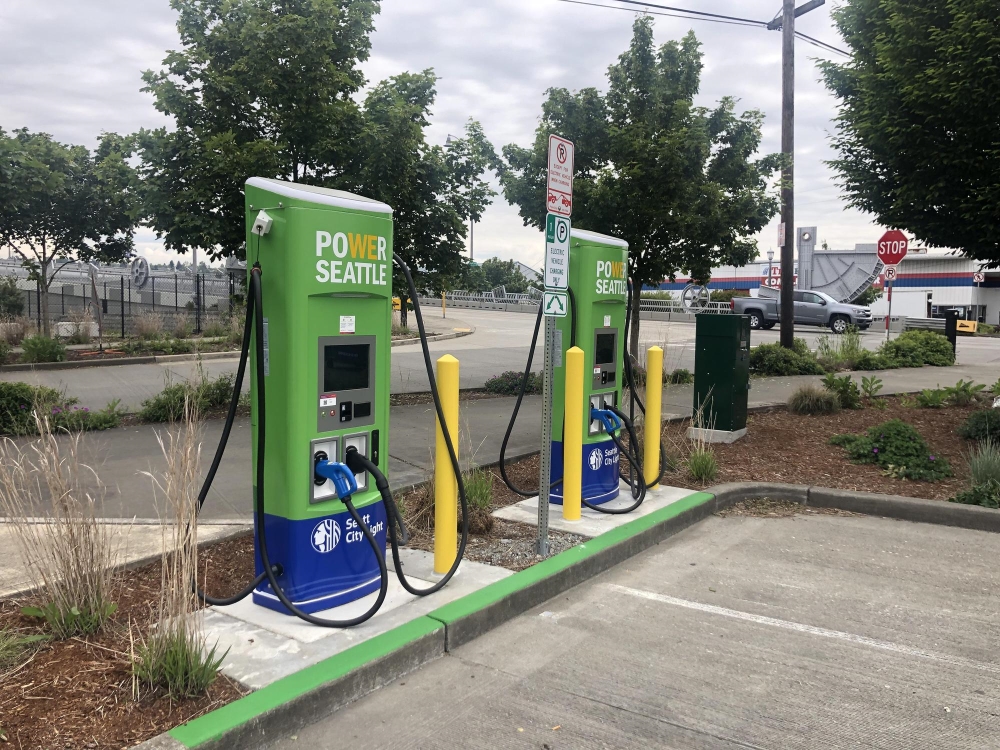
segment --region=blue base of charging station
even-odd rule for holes
[[[617,498],[619,494],[619,449],[610,438],[604,442],[583,444],[582,479],[582,498],[593,505],[602,504]],[[563,476],[563,443],[559,441],[551,441],[551,476],[553,481]],[[560,484],[549,491],[549,500],[551,504],[562,505],[563,499],[562,485]]]
[[[281,564],[282,572],[278,579],[283,591],[296,607],[307,613],[313,613],[348,603],[380,589],[380,571],[376,554],[346,509],[341,513],[304,520],[290,520],[279,516],[265,515],[265,528],[271,564]],[[357,510],[373,533],[380,548],[385,555],[387,530],[385,504],[380,500]],[[287,614],[291,614],[274,594],[269,583],[265,581],[252,593],[254,603]],[[264,571],[258,550],[255,551],[255,566],[257,575]]]

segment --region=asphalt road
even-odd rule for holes
[[[440,309],[432,308],[424,312],[429,326],[438,331],[474,328],[474,333],[460,338],[431,343],[429,348],[434,358],[450,353],[460,360],[461,388],[480,388],[488,378],[508,370],[523,370],[528,353],[534,315],[482,310],[454,310],[442,320]],[[137,410],[143,400],[159,392],[167,381],[177,381],[197,376],[197,364],[192,362],[166,363],[27,372],[0,372],[0,380],[28,382],[60,389],[80,399],[80,404],[96,410],[117,397],[128,410]],[[673,323],[645,320],[640,325],[640,349],[655,345],[665,348],[664,364],[667,369],[684,368],[694,371],[695,324],[691,323]],[[428,391],[424,360],[418,343],[393,348],[390,366],[392,393]],[[1000,338],[959,338],[958,363],[968,365],[1000,365]],[[202,366],[206,375],[212,377],[236,370],[237,358],[205,361]],[[814,349],[820,336],[833,335],[824,329],[802,327],[795,332]],[[778,328],[767,331],[753,331],[751,345],[779,341]],[[862,335],[863,346],[874,351],[884,340],[884,333],[869,331]],[[539,343],[532,368],[539,372],[542,367],[542,347]]]
[[[701,748],[707,750],[802,750],[863,748],[968,750],[998,747],[996,697],[1000,691],[1000,658],[995,647],[1000,620],[995,604],[1000,537],[994,534],[874,518],[812,515],[781,519],[711,518],[296,733],[273,741],[273,749],[295,749],[522,748]]]

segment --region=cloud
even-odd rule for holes
[[[531,143],[546,90],[551,87],[606,89],[606,69],[629,44],[634,13],[547,0],[384,0],[372,40],[372,55],[362,68],[371,83],[406,70],[433,68],[439,77],[438,96],[428,137],[436,144],[461,131],[469,116],[478,119],[495,145]],[[0,124],[6,129],[23,126],[52,133],[58,140],[93,145],[101,131],[129,132],[166,123],[140,88],[142,70],[159,68],[166,51],[180,45],[168,0],[4,0],[0,14],[0,70]],[[826,161],[836,156],[827,142],[836,108],[811,59],[828,54],[800,40],[796,48],[796,224],[819,226],[819,238],[834,247],[852,247],[857,242],[873,241],[880,232],[865,215],[846,209]],[[679,38],[692,28],[701,42],[705,60],[699,103],[710,105],[727,95],[737,97],[741,109],[760,109],[765,115],[763,152],[780,151],[780,33],[753,28],[659,16],[655,18],[656,43]],[[539,232],[524,227],[515,209],[499,196],[474,230],[477,259],[497,255],[539,266],[543,249]],[[768,20],[778,4],[773,0],[715,0],[710,12]],[[830,43],[843,46],[831,23],[828,4],[798,19],[797,29]],[[762,252],[776,243],[777,219],[758,236]],[[141,246],[155,261],[168,257],[145,232]],[[699,9],[703,5],[689,0],[675,4]],[[593,0],[611,6],[613,0]]]

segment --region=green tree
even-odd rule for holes
[[[513,260],[503,261],[497,258],[489,258],[481,266],[488,289],[493,289],[503,286],[508,293],[520,294],[526,292],[530,284],[529,280],[521,273],[517,265]]]
[[[368,58],[373,18],[380,6],[375,0],[170,0],[178,14],[177,27],[183,49],[168,53],[162,71],[143,73],[144,90],[154,96],[156,108],[173,119],[173,127],[140,132],[146,203],[152,227],[164,238],[167,249],[182,253],[193,246],[214,257],[242,254],[245,236],[243,184],[252,175],[356,189],[358,179],[348,171],[357,163],[355,138],[362,127],[360,109],[354,98],[366,81],[357,65]]]
[[[451,288],[470,292],[484,292],[490,289],[481,265],[463,258],[461,269],[456,277],[450,285]]]
[[[869,306],[882,297],[882,288],[872,284],[867,287],[859,296],[852,301],[852,303],[865,306]]]
[[[15,316],[23,314],[24,308],[24,292],[19,288],[18,277],[14,274],[0,276],[0,315]]]
[[[1000,157],[997,134],[1000,112],[1000,16],[995,0],[916,2],[909,0],[848,0],[831,13],[839,30],[853,54],[847,63],[820,62],[826,85],[841,102],[833,141],[840,157],[831,163],[839,176],[850,205],[874,216],[882,226],[907,230],[928,245],[956,248],[993,266],[1000,265]]]
[[[29,273],[29,278],[39,284],[43,333],[49,335],[49,289],[55,276],[62,267],[71,262],[96,260],[117,264],[132,254],[134,229],[139,210],[135,173],[128,161],[132,154],[132,140],[113,134],[103,134],[97,149],[92,154],[86,147],[60,144],[47,134],[20,129],[8,136],[0,129],[0,238],[0,247],[5,245],[13,250]]]
[[[426,143],[425,132],[435,97],[436,77],[430,69],[419,73],[404,73],[377,84],[365,99],[363,113],[364,128],[358,140],[360,184],[365,195],[391,205],[394,210],[394,252],[410,267],[418,290],[438,294],[446,289],[461,272],[466,227],[464,217],[481,214],[489,199],[482,189],[483,151],[492,151],[477,122],[469,121],[466,137],[454,140],[448,149]],[[393,290],[401,300],[402,325],[406,325],[406,308],[409,292],[403,274],[394,268]]]
[[[701,281],[707,281],[714,264],[744,265],[757,257],[755,235],[778,210],[777,194],[767,183],[782,162],[777,154],[754,159],[761,140],[762,113],[753,110],[736,115],[734,99],[725,97],[712,109],[694,106],[702,65],[700,46],[693,33],[655,49],[651,17],[645,16],[635,19],[631,45],[608,70],[609,88],[606,96],[591,88],[572,93],[564,89],[549,89],[532,148],[508,145],[503,150],[507,167],[501,178],[506,199],[517,206],[525,224],[542,228],[545,217],[545,184],[547,138],[553,132],[576,142],[573,225],[619,237],[629,242],[629,270],[633,285],[633,304],[637,303],[643,284],[655,284],[682,271]],[[631,350],[638,348],[638,324],[632,330]]]

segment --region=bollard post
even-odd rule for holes
[[[657,346],[651,346],[647,352],[646,389],[646,405],[644,428],[644,475],[648,488],[652,489],[658,486],[657,480],[659,475],[660,449],[662,424],[661,420],[663,377],[663,349]]]
[[[457,556],[457,505],[457,481],[440,422],[436,417],[435,480],[435,527],[434,550],[434,573],[442,575],[448,572]],[[445,355],[437,360],[437,384],[444,418],[457,456],[459,447],[458,430],[459,395],[459,361],[451,355]]]
[[[441,296],[442,302],[442,318],[446,318],[446,305],[445,292],[442,292]]]
[[[581,517],[582,493],[582,463],[584,418],[584,352],[580,347],[574,346],[567,350],[565,361],[564,413],[565,425],[563,445],[563,519],[569,521],[578,521]]]

